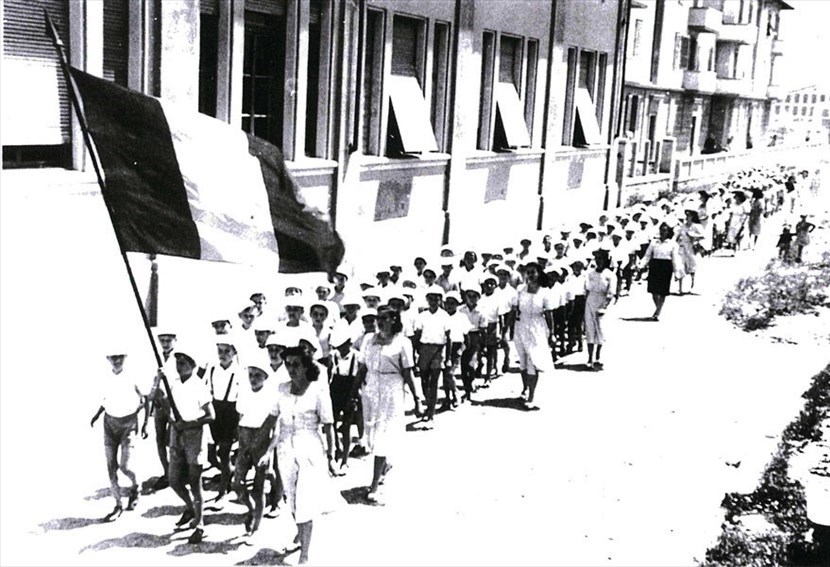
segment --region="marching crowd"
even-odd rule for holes
[[[103,415],[106,460],[115,506],[105,519],[112,522],[124,513],[118,470],[131,481],[126,509],[134,510],[139,498],[139,482],[130,467],[130,452],[138,435],[146,439],[151,416],[162,473],[154,489],[172,488],[185,505],[176,529],[191,530],[190,543],[204,540],[204,510],[221,507],[234,493],[247,510],[243,528],[248,536],[258,530],[263,519],[289,509],[296,523],[300,562],[307,562],[314,518],[335,508],[340,497],[329,477],[347,474],[349,458],[373,456],[373,471],[365,494],[368,501],[382,500],[382,489],[406,430],[406,414],[410,405],[423,429],[431,429],[439,410],[451,412],[510,369],[516,358],[521,376],[521,404],[528,410],[538,409],[535,395],[540,376],[553,372],[562,357],[586,350],[588,369],[602,371],[603,316],[608,306],[642,280],[654,300],[652,319],[659,320],[673,280],[681,296],[695,285],[697,258],[724,250],[733,254],[755,246],[765,219],[781,210],[787,216],[803,213],[778,239],[782,259],[799,262],[814,227],[798,206],[799,183],[808,185],[808,172],[792,173],[783,168],[742,171],[716,189],[640,203],[543,234],[540,242],[527,238],[498,250],[454,250],[446,246],[434,255],[378,267],[364,278],[338,272],[311,291],[290,285],[277,301],[256,290],[234,316],[220,315],[211,323],[214,333],[211,349],[188,341],[179,328],[158,326],[154,331],[163,364],[152,380],[125,364],[127,348],[106,353],[112,369],[91,426]],[[218,470],[217,494],[206,504],[202,474],[211,466]]]

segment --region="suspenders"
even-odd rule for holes
[[[223,401],[227,402],[232,385],[235,373],[231,373],[228,383],[227,389],[224,396]],[[211,393],[214,394],[214,384],[213,379],[215,368],[215,366],[212,366],[210,372],[210,379]]]

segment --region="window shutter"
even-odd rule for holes
[[[421,24],[421,22],[412,18],[400,16],[394,16],[393,33],[392,66],[391,71],[393,75],[418,78],[416,59],[418,54],[418,29]]]
[[[103,5],[104,35],[103,58],[103,77],[121,86],[127,87],[128,75],[129,41],[128,14],[129,10],[128,0],[105,0]]]
[[[67,3],[62,0],[4,0],[3,5],[4,18],[3,27],[3,79],[2,83],[3,113],[2,117],[4,145],[59,145],[70,142],[70,106],[68,90],[60,69],[57,53],[46,33],[42,8],[47,10],[62,40],[68,46],[68,16]]]
[[[679,68],[680,62],[680,54],[681,50],[682,36],[678,33],[676,33],[675,36],[674,50],[673,63],[673,68],[675,69]]]
[[[687,69],[689,64],[690,43],[688,37],[683,36],[681,39],[680,64],[680,69]]]

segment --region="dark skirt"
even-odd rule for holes
[[[647,289],[649,293],[667,296],[669,293],[673,271],[673,262],[669,259],[656,259],[652,258],[649,264],[648,285]]]

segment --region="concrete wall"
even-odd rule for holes
[[[654,40],[654,30],[657,1],[648,3],[646,8],[631,7],[630,16],[630,27],[627,41],[625,74],[626,81],[641,84],[648,84],[651,80],[652,47]],[[636,22],[641,21],[638,54],[634,54]]]
[[[688,12],[693,3],[688,0],[671,1],[665,0],[664,6],[662,40],[659,50],[659,57],[657,81],[657,85],[662,88],[682,89],[683,69],[674,69],[675,38],[678,33],[685,36],[689,36],[688,21]]]

